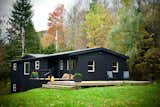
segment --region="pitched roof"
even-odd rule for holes
[[[93,52],[102,51],[116,56],[126,59],[130,58],[129,57],[119,53],[113,51],[105,48],[85,48],[87,49],[82,49],[71,51],[62,52],[51,54],[31,54],[25,55],[25,56],[21,58],[21,60],[31,58],[31,59],[34,58],[44,58],[48,57],[61,56],[65,55],[72,56],[78,55],[85,54]]]

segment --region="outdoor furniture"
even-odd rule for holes
[[[109,79],[113,79],[113,75],[112,71],[107,71],[107,78]]]

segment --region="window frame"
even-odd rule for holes
[[[115,63],[114,61],[112,64],[112,72],[114,73],[118,73],[119,71],[119,62],[116,62],[116,65],[114,66],[113,63]],[[114,67],[116,67],[116,70],[113,70],[113,66]]]
[[[67,62],[67,70],[75,70],[76,68],[76,64],[75,59],[68,59]]]
[[[24,75],[30,75],[30,66],[30,62],[24,62]],[[26,64],[28,64],[29,66],[29,72],[27,74],[26,71]]]
[[[64,62],[63,64],[64,61],[63,60],[59,60],[59,70],[63,70],[64,68]]]
[[[13,69],[12,67],[13,71],[17,71],[17,63],[15,63],[17,62],[13,63]]]
[[[13,84],[12,85],[12,91],[15,92],[17,91],[17,87],[15,83]]]
[[[67,60],[67,70],[69,70],[69,60]]]
[[[92,67],[92,70],[89,70],[88,68],[88,72],[95,72],[95,60],[92,60],[92,65],[87,64],[87,67]],[[89,62],[89,61],[88,60],[88,62]]]
[[[39,70],[40,68],[40,62],[41,61],[37,60],[35,62],[35,70]]]

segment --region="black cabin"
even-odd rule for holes
[[[127,61],[128,57],[124,55],[118,53],[105,48],[86,48],[88,49],[83,49],[72,51],[63,52],[52,54],[30,54],[26,55],[20,59],[15,61],[12,61],[11,78],[11,92],[16,92],[23,91],[34,88],[39,87],[41,87],[42,84],[47,82],[48,81],[47,77],[49,76],[47,75],[52,75],[56,78],[62,78],[63,74],[65,74],[65,73],[74,75],[74,73],[81,73],[83,77],[83,80],[89,81],[102,80],[120,80],[129,79],[129,74],[126,59]],[[37,72],[38,76],[39,77],[34,79],[32,74],[36,74]]]

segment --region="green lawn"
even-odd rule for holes
[[[121,86],[103,87],[85,88],[77,90],[69,90],[61,89],[63,90],[49,89],[44,89],[40,88],[31,90],[26,92],[16,93],[17,94],[1,95],[0,98],[0,107],[160,107],[160,86],[156,85],[133,86],[132,86],[126,85],[125,86]]]

